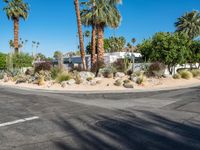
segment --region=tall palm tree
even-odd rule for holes
[[[177,19],[179,20],[175,23],[176,29],[177,27],[176,31],[181,33],[185,33],[190,39],[193,39],[199,36],[200,36],[200,15],[199,11],[193,11],[189,13],[187,13],[181,17]]]
[[[84,71],[85,69],[86,71],[86,66],[85,55],[84,44],[83,37],[82,26],[80,12],[79,4],[79,0],[74,0],[75,7],[77,19],[78,30],[79,36],[80,50],[82,61]]]
[[[95,26],[97,33],[97,41],[98,59],[98,63],[100,64],[104,62],[104,28],[108,26],[109,27],[113,28],[117,28],[119,25],[121,20],[121,16],[119,11],[118,10],[117,5],[121,3],[121,0],[90,0],[88,1],[90,2],[86,3],[86,7],[87,13],[85,14],[85,18],[88,18],[88,22],[90,22],[92,19],[92,25],[96,25]]]
[[[80,4],[82,4],[81,6],[83,7],[81,11],[81,20],[82,22],[86,27],[91,26],[92,26],[92,30],[91,43],[91,70],[95,70],[93,69],[96,68],[96,40],[96,25],[94,20],[95,16],[94,11],[93,13],[95,5],[95,0],[91,0],[87,2],[83,2]],[[89,7],[92,6],[92,7],[90,10]]]
[[[28,4],[26,3],[22,0],[4,0],[4,2],[8,5],[6,6],[5,6],[3,10],[4,10],[8,18],[9,19],[13,20],[14,24],[14,41],[15,53],[19,53],[19,37],[18,39],[19,35],[19,22],[20,18],[21,18],[25,20],[28,18],[29,8]]]

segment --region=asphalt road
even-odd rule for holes
[[[58,94],[44,93],[6,88],[0,87],[0,150],[89,150],[200,150],[200,87],[167,91],[158,92],[111,94]]]

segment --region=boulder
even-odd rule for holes
[[[122,85],[126,88],[130,88],[133,89],[134,87],[135,86],[131,83],[124,83],[124,85]]]
[[[117,86],[121,86],[123,82],[121,79],[119,79],[115,81],[114,85]]]
[[[71,80],[67,81],[67,84],[70,85],[75,85],[76,83],[77,82],[73,79],[69,79]]]
[[[62,83],[61,81],[61,86],[62,88],[66,88],[68,84],[67,85],[67,81],[63,81]]]
[[[96,76],[91,72],[89,72],[83,71],[79,73],[81,79],[83,80],[87,80],[89,78],[94,78]]]
[[[125,73],[121,72],[117,72],[115,75],[116,78],[122,78],[126,76]]]

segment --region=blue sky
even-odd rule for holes
[[[28,52],[32,52],[31,41],[39,41],[41,44],[37,52],[41,52],[48,56],[52,56],[54,51],[59,50],[65,52],[77,49],[78,40],[76,36],[77,31],[76,18],[74,9],[73,0],[56,0],[58,1],[50,0],[26,0],[30,5],[31,11],[28,19],[25,23],[22,19],[20,25],[20,38],[30,40],[23,51]],[[123,19],[120,26],[117,30],[113,30],[108,28],[105,31],[105,36],[107,37],[115,35],[118,36],[125,36],[128,42],[134,37],[137,39],[137,42],[141,42],[142,40],[151,36],[156,32],[163,31],[168,31],[172,32],[175,30],[174,23],[178,17],[184,14],[185,12],[195,10],[200,10],[200,4],[199,0],[123,0],[123,4],[119,8],[122,14]],[[13,38],[13,22],[8,20],[5,14],[2,10],[5,5],[2,1],[0,4],[0,51],[6,52],[10,52],[8,41]]]

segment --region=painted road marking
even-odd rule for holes
[[[13,122],[8,122],[0,124],[0,127],[10,126],[11,125],[21,123],[28,121],[39,119],[39,117],[37,116],[33,116],[35,117],[26,118],[18,120],[12,121]]]

